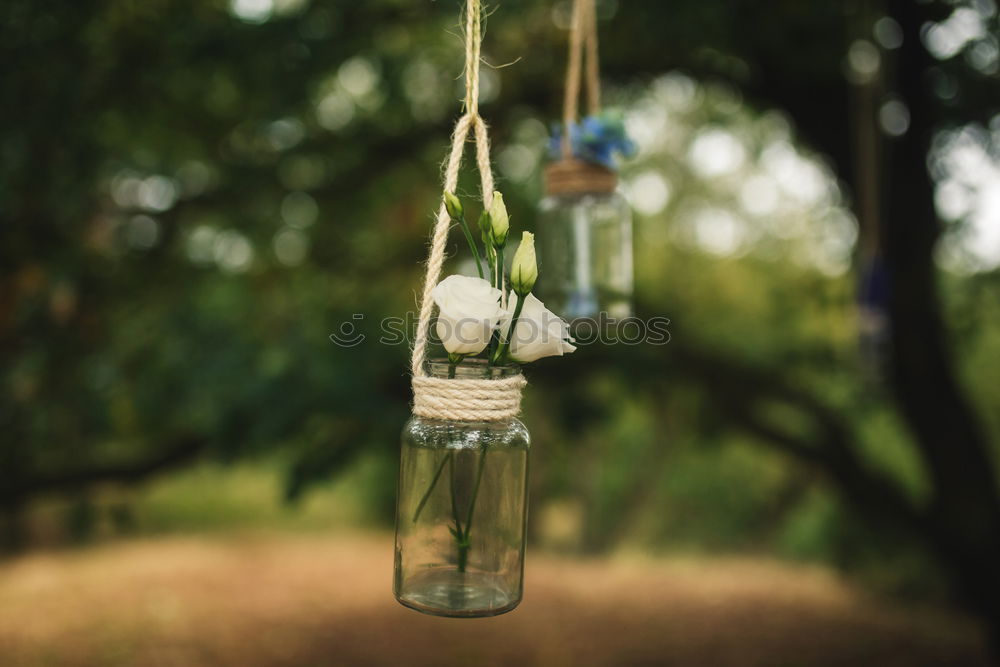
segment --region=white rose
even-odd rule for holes
[[[500,304],[502,293],[483,279],[452,274],[440,282],[432,291],[432,297],[439,309],[436,331],[449,354],[475,355],[485,349],[505,313]]]
[[[575,346],[571,345],[568,325],[559,317],[544,307],[544,303],[529,293],[526,298],[515,328],[513,339],[509,336],[511,314],[504,314],[503,330],[510,341],[509,348],[510,357],[525,364],[547,356],[561,356],[575,351]],[[516,308],[518,297],[512,290],[508,307],[512,313]]]

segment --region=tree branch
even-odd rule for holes
[[[13,485],[0,487],[0,504],[7,506],[15,504],[22,499],[47,493],[72,491],[103,482],[137,483],[153,475],[189,462],[198,456],[207,447],[208,439],[202,436],[184,435],[176,438],[168,445],[156,448],[156,452],[147,457],[129,461],[119,461],[78,468],[44,472],[13,480]]]
[[[927,530],[927,519],[923,510],[910,500],[893,481],[868,468],[856,453],[855,437],[850,427],[837,412],[818,398],[776,374],[694,346],[672,343],[668,348],[659,349],[648,346],[592,346],[587,349],[589,365],[571,364],[548,367],[553,370],[544,377],[532,377],[535,384],[553,383],[559,387],[580,386],[591,369],[616,365],[631,378],[630,385],[649,389],[668,378],[678,378],[703,387],[725,413],[728,423],[758,438],[763,442],[828,476],[849,503],[861,509],[861,516],[877,519],[881,524],[904,528],[921,539]],[[770,402],[791,408],[808,421],[807,435],[796,433],[766,417],[762,408]]]

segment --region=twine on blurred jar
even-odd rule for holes
[[[465,31],[465,112],[457,121],[453,132],[450,152],[445,166],[442,199],[433,230],[411,363],[414,398],[413,413],[417,416],[434,419],[466,421],[497,421],[514,417],[520,412],[521,392],[526,383],[522,375],[497,379],[467,379],[441,378],[429,376],[425,368],[427,342],[433,310],[432,291],[437,284],[441,273],[451,221],[443,194],[455,194],[465,145],[471,130],[476,146],[476,162],[481,182],[481,193],[484,203],[493,199],[494,181],[492,172],[487,127],[478,112],[482,11],[480,0],[467,0]],[[501,277],[502,306],[506,307],[507,294]]]
[[[563,112],[563,127],[560,145],[562,158],[545,168],[545,190],[548,195],[595,193],[609,193],[614,191],[617,185],[617,175],[605,167],[574,158],[572,146],[571,128],[578,121],[579,113],[578,107],[581,85],[586,87],[588,114],[595,115],[600,111],[601,97],[595,0],[574,0],[569,43],[569,53],[565,85]],[[584,80],[584,55],[586,59],[586,76]]]

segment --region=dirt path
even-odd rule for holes
[[[970,621],[943,612],[906,610],[874,601],[823,571],[759,562],[577,562],[529,554],[525,602],[515,612],[495,619],[455,620],[430,618],[402,608],[391,598],[391,543],[386,536],[173,538],[118,544],[77,552],[33,555],[0,566],[0,666],[174,666],[437,665],[617,665],[880,665],[985,665],[981,635]]]

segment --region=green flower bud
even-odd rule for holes
[[[505,244],[509,230],[509,217],[500,192],[494,190],[492,202],[489,207],[489,212],[491,223],[491,232],[494,245],[501,246]]]
[[[481,213],[478,221],[478,225],[481,232],[482,241],[486,245],[488,250],[492,248],[491,228],[489,212],[484,209]]]
[[[521,241],[514,255],[510,275],[511,286],[517,295],[523,297],[529,293],[537,280],[538,272],[537,268],[533,234],[529,232],[523,232]]]
[[[444,192],[444,198],[445,204],[448,214],[455,220],[462,218],[464,210],[460,200],[454,193],[448,192]]]

